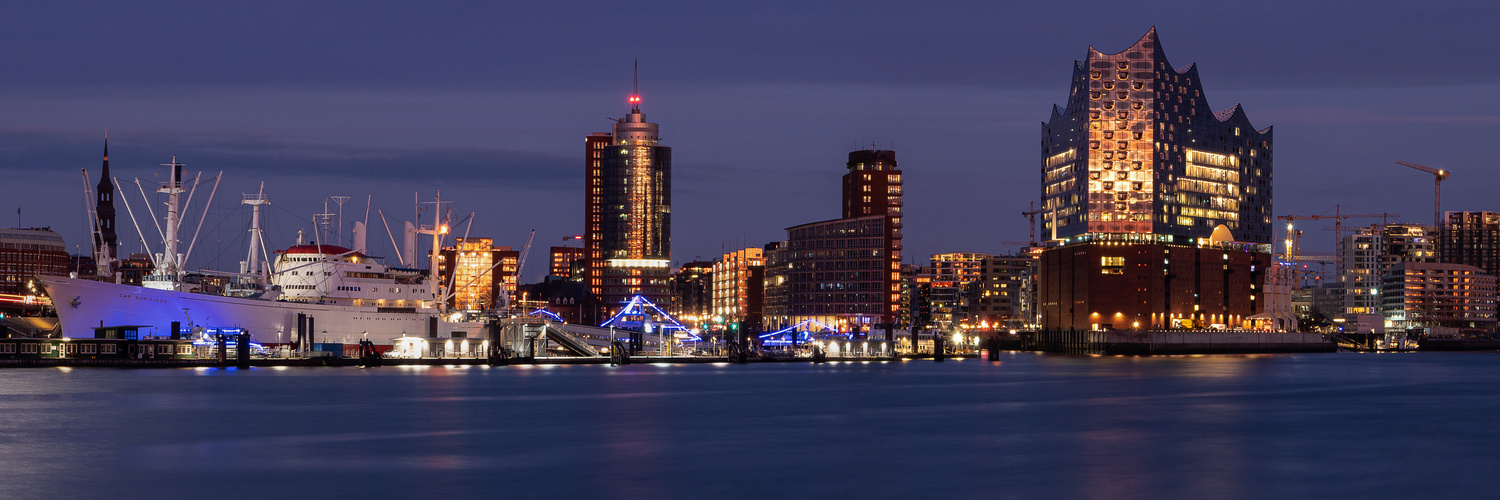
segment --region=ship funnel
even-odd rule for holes
[[[418,234],[417,229],[412,222],[404,222],[404,238],[402,254],[407,265],[415,268],[415,257],[416,239]]]

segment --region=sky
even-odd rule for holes
[[[743,2],[8,2],[0,7],[0,212],[19,208],[17,220],[0,214],[0,226],[50,226],[87,254],[82,168],[96,181],[107,126],[113,172],[143,209],[134,178],[151,188],[173,156],[206,179],[224,173],[189,265],[231,270],[244,257],[248,210],[237,202],[263,183],[272,203],[265,216],[271,247],[287,247],[333,194],[347,196],[344,225],[363,219],[370,199],[371,253],[395,258],[378,216],[383,211],[395,230],[413,215],[413,199],[430,200],[440,192],[459,216],[476,213],[468,234],[518,248],[536,231],[525,282],[543,275],[547,248],[583,230],[583,137],[627,113],[633,63],[639,61],[642,110],[673,149],[673,258],[681,263],[785,238],[785,227],[839,217],[840,180],[849,151],[872,145],[895,150],[905,177],[905,253],[909,260],[940,252],[1011,253],[1028,237],[1023,211],[1040,196],[1040,124],[1066,98],[1072,63],[1092,46],[1109,53],[1125,49],[1154,25],[1173,65],[1197,63],[1210,106],[1220,110],[1241,103],[1255,127],[1275,127],[1274,210],[1277,215],[1331,213],[1336,209],[1400,214],[1408,223],[1432,221],[1432,176],[1395,164],[1400,159],[1453,171],[1443,188],[1444,210],[1500,210],[1492,146],[1500,136],[1500,66],[1493,59],[1500,6],[1492,2],[1363,1],[1356,9],[1334,2],[1068,2],[928,2],[803,0]],[[1304,250],[1332,250],[1333,232],[1305,222]],[[117,207],[125,250],[141,248],[123,207]],[[189,214],[191,230],[205,201],[200,192]]]

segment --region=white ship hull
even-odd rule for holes
[[[283,343],[295,340],[299,312],[313,319],[313,342],[349,343],[368,340],[380,345],[391,345],[394,339],[402,337],[429,337],[429,321],[439,313],[432,309],[416,309],[412,312],[381,312],[378,307],[334,305],[250,299],[166,290],[63,277],[45,276],[39,278],[54,303],[64,337],[89,338],[94,336],[92,328],[102,326],[147,325],[155,327],[155,331],[143,330],[142,335],[170,335],[171,322],[180,322],[184,329],[240,328],[249,332],[254,343]],[[437,340],[460,338],[482,339],[482,324],[473,322],[449,322],[439,319],[437,327]]]

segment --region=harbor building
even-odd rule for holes
[[[1446,211],[1438,247],[1438,260],[1445,263],[1462,264],[1478,267],[1493,276],[1500,276],[1500,212],[1482,211]]]
[[[712,313],[716,318],[721,317],[727,322],[742,322],[748,331],[760,331],[762,324],[764,301],[765,260],[763,254],[763,248],[747,248],[741,250],[724,254],[712,267]]]
[[[24,309],[31,310],[40,303],[37,298],[43,288],[32,281],[37,275],[65,276],[69,274],[70,257],[62,237],[47,227],[42,228],[0,229],[0,312],[17,312]]]
[[[1090,47],[1084,60],[1074,62],[1069,96],[1064,106],[1056,106],[1041,127],[1041,193],[1045,230],[1051,247],[1041,255],[1038,294],[1044,329],[1070,329],[1198,327],[1204,325],[1240,325],[1245,318],[1263,311],[1258,289],[1265,285],[1272,238],[1272,128],[1255,129],[1239,104],[1217,111],[1210,107],[1195,64],[1178,68],[1169,63],[1153,27],[1129,48],[1112,54]]]
[[[494,246],[492,238],[462,238],[457,238],[453,246],[443,247],[439,260],[439,275],[448,293],[447,305],[452,309],[482,311],[504,307],[502,292],[514,301],[518,300],[516,274],[519,253],[508,246]]]
[[[659,125],[646,121],[640,108],[641,98],[637,91],[629,96],[630,112],[625,118],[617,119],[610,133],[594,133],[585,138],[586,167],[585,184],[585,253],[587,257],[586,283],[593,301],[585,320],[592,322],[608,318],[627,304],[633,295],[640,295],[655,303],[668,304],[671,254],[671,148],[660,144]]]
[[[850,152],[842,180],[842,217],[787,228],[788,239],[781,244],[766,273],[779,282],[766,285],[771,294],[766,298],[773,320],[764,326],[769,329],[785,327],[810,319],[844,331],[866,332],[880,325],[895,323],[901,307],[900,264],[902,241],[903,180],[894,151],[876,149],[872,148]]]
[[[1385,319],[1395,328],[1468,328],[1493,329],[1496,324],[1496,278],[1476,266],[1428,262],[1402,262],[1393,266],[1385,276],[1382,291],[1382,309]]]

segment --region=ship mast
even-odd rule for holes
[[[446,302],[443,283],[439,276],[439,267],[438,262],[442,246],[442,236],[448,232],[448,228],[442,219],[442,206],[445,202],[441,201],[441,193],[437,192],[434,202],[423,202],[434,204],[433,217],[433,222],[432,226],[419,229],[418,234],[432,234],[432,246],[429,256],[429,289],[432,293],[432,298],[435,308],[441,312],[445,311]]]
[[[241,270],[241,274],[252,274],[258,284],[265,285],[268,281],[260,260],[264,250],[263,233],[260,226],[260,210],[262,205],[269,204],[268,198],[264,193],[264,183],[262,182],[258,194],[244,194],[242,204],[252,206],[252,222],[250,233],[249,251],[247,256],[246,265]]]
[[[163,257],[161,261],[162,269],[159,270],[159,274],[170,277],[174,280],[180,280],[183,271],[183,264],[178,253],[178,232],[180,224],[179,203],[179,195],[186,191],[182,186],[182,169],[184,165],[177,162],[174,155],[171,163],[160,165],[169,167],[170,175],[169,181],[161,186],[156,192],[168,195]]]

